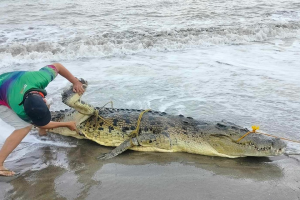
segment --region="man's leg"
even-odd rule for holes
[[[8,156],[20,143],[24,137],[28,134],[31,129],[32,125],[24,121],[20,118],[10,109],[5,106],[0,105],[0,117],[3,121],[12,126],[16,129],[6,140],[2,147],[0,151],[0,175],[10,176],[14,175],[14,172],[10,171],[9,171],[5,168],[4,168],[3,164],[5,160]]]
[[[6,140],[0,151],[0,168],[0,175],[11,176],[15,174],[14,172],[10,171],[5,171],[6,170],[8,169],[4,168],[3,164],[5,160],[12,151],[20,144],[23,139],[30,131],[32,127],[31,124],[30,126],[20,129],[14,131]],[[1,170],[5,170],[3,171],[1,171]]]

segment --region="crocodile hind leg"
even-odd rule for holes
[[[128,149],[134,146],[138,145],[138,142],[136,138],[131,138],[126,140],[117,147],[110,152],[109,153],[105,153],[99,156],[98,159],[109,159],[114,157],[122,153]]]

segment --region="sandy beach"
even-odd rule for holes
[[[23,148],[37,148],[16,161],[7,163],[8,167],[20,173],[17,177],[10,178],[0,177],[0,199],[102,199],[183,199],[222,199],[226,200],[237,199],[260,199],[271,200],[288,199],[295,200],[300,199],[300,156],[281,156],[269,158],[244,158],[232,159],[180,153],[151,153],[128,151],[110,160],[104,161],[95,159],[98,155],[112,149],[107,147],[102,147],[90,141],[79,141],[76,147],[67,148],[43,147],[19,147]],[[32,171],[31,167],[35,166],[36,170]],[[70,143],[78,142],[70,139]]]
[[[225,120],[246,128],[250,130],[252,125],[258,125],[263,132],[290,139],[300,141],[300,11],[299,0],[272,1],[266,0],[231,1],[223,0],[138,0],[113,1],[109,0],[64,0],[60,1],[28,0],[17,1],[0,0],[0,74],[12,71],[35,71],[54,62],[60,62],[76,77],[83,78],[90,83],[82,99],[91,105],[100,107],[113,100],[115,108],[132,109],[149,109],[211,122]],[[285,156],[258,158],[253,157],[232,159],[180,153],[163,153],[127,151],[110,160],[97,160],[96,157],[111,150],[90,141],[74,139],[52,134],[46,137],[38,137],[36,132],[32,131],[6,160],[4,166],[20,174],[14,177],[0,177],[0,200],[79,200],[83,199],[118,200],[244,200],[300,200],[300,144],[288,142]],[[47,98],[52,101],[51,112],[69,108],[61,102],[61,93],[69,82],[59,75],[47,88]],[[13,129],[0,120],[0,147],[11,133]]]

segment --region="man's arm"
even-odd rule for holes
[[[76,78],[71,74],[69,70],[65,68],[62,64],[58,63],[54,63],[51,65],[54,65],[57,71],[60,75],[64,77],[73,84],[73,91],[79,94],[80,95],[84,93],[84,91],[83,84]],[[40,128],[39,133],[41,135],[46,135],[46,130],[44,129],[51,129],[61,127],[66,127],[73,131],[77,130],[76,129],[76,124],[74,121],[66,122],[56,122],[50,121],[47,125],[39,127]]]
[[[84,91],[83,84],[68,71],[62,64],[58,63],[54,63],[51,65],[54,65],[58,71],[59,74],[64,77],[68,80],[73,84],[73,91],[76,92],[81,95],[82,93],[83,95]]]
[[[76,122],[72,121],[66,122],[58,122],[50,121],[47,125],[43,126],[39,126],[39,128],[44,129],[51,129],[61,127],[66,127],[73,131],[77,130],[76,129]]]

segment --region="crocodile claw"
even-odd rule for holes
[[[116,156],[114,153],[110,152],[108,153],[104,153],[97,157],[97,159],[102,160],[106,160],[112,158]]]

